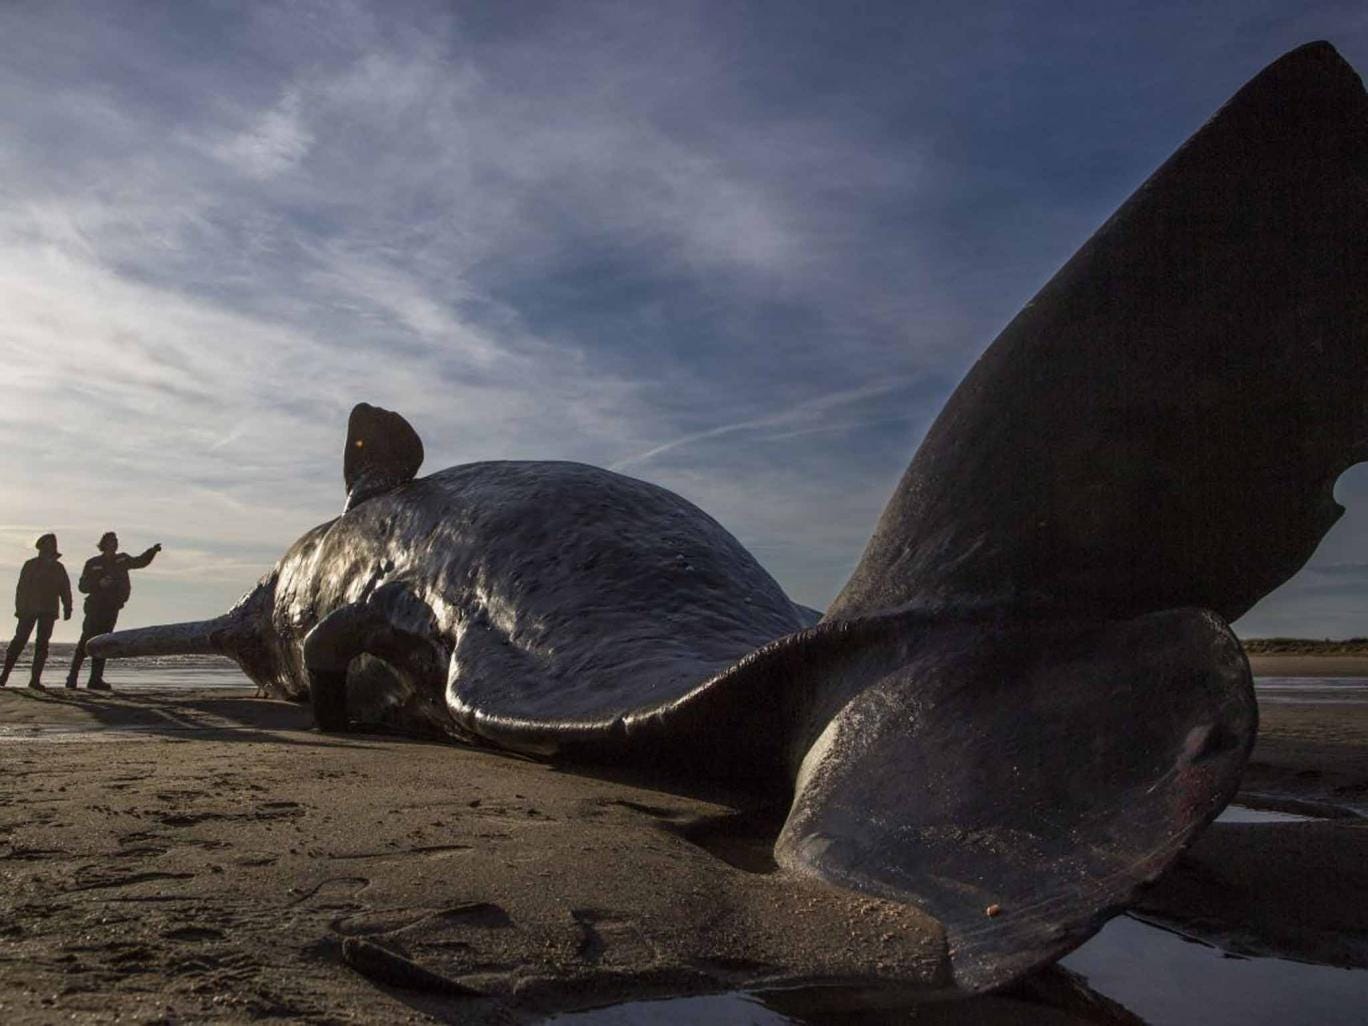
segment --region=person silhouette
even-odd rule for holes
[[[7,649],[0,677],[0,686],[4,686],[35,625],[37,629],[29,687],[42,689],[40,677],[47,658],[50,639],[60,603],[63,619],[69,619],[72,611],[72,598],[68,573],[61,563],[55,534],[47,533],[37,539],[35,546],[39,555],[27,561],[22,568],[16,590],[15,615],[18,621],[14,635]]]
[[[100,554],[86,561],[78,585],[79,590],[86,595],[81,635],[73,656],[66,682],[66,688],[75,688],[90,638],[114,630],[119,612],[132,594],[128,571],[147,567],[162,548],[156,543],[137,557],[118,552],[118,538],[114,531],[108,531],[101,537],[98,546]],[[92,690],[111,690],[110,685],[103,680],[104,659],[92,657],[90,676],[86,686]]]

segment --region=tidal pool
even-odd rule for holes
[[[1117,1002],[1153,1026],[1329,1026],[1368,1023],[1368,971],[1343,969],[1272,958],[1244,958],[1127,916],[1121,916],[1109,923],[1096,937],[1062,961],[1063,966],[1085,977],[1093,989]]]
[[[1218,816],[1216,822],[1221,823],[1279,823],[1309,821],[1316,817],[1267,809],[1250,808],[1246,806],[1231,804]]]
[[[1063,960],[1061,965],[1084,978],[1091,988],[1152,1026],[1329,1026],[1368,1023],[1368,971],[1340,969],[1279,959],[1240,957],[1128,916],[1115,918],[1093,939]],[[803,995],[732,993],[627,1003],[594,1010],[555,1015],[546,1022],[558,1026],[893,1026],[904,1023],[925,1026],[1036,1026],[1040,1024],[1086,1024],[1099,1022],[1008,997],[991,996],[956,1002],[934,1002],[864,1010],[803,1009]]]

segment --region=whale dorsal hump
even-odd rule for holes
[[[346,509],[350,509],[362,502],[405,483],[414,477],[424,458],[422,442],[413,427],[398,413],[360,402],[352,410],[349,418],[344,455],[344,479],[347,490]]]

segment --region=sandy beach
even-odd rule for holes
[[[531,1021],[547,1010],[635,995],[725,990],[739,984],[862,979],[871,972],[923,986],[936,982],[943,942],[936,925],[908,908],[780,878],[767,861],[767,848],[725,795],[712,802],[576,775],[498,754],[377,736],[331,737],[311,732],[307,710],[284,703],[219,693],[98,695],[10,688],[0,695],[0,721],[7,736],[0,785],[0,901],[0,1019],[8,1023],[76,1020],[165,1022],[244,1021],[273,1017],[302,1022],[429,1021],[428,1012],[453,1021]],[[384,986],[409,970],[357,940],[410,954],[445,980],[413,990]]]
[[[773,820],[728,794],[688,797],[636,782],[579,775],[490,752],[375,735],[329,736],[312,731],[307,709],[235,691],[36,692],[10,686],[0,696],[0,1020],[7,1022],[536,1022],[555,1011],[637,997],[866,981],[872,976],[926,996],[944,982],[937,925],[905,907],[801,883],[776,873],[767,851]],[[1317,819],[1291,823],[1217,823],[1141,903],[1144,916],[1241,951],[1368,967],[1368,822],[1354,817],[1368,808],[1368,704],[1269,705],[1240,801],[1250,807],[1315,812]],[[1133,1022],[1106,1002],[1089,1004],[1061,974],[1019,988],[1015,995],[935,1007],[935,1022]],[[1310,676],[1305,660],[1285,676]]]

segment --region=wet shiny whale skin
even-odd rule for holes
[[[722,526],[690,503],[664,489],[594,467],[566,462],[490,462],[450,468],[374,497],[302,537],[281,560],[272,580],[271,636],[277,643],[270,674],[256,673],[288,697],[309,697],[304,639],[338,610],[377,626],[383,636],[360,644],[348,633],[337,669],[345,670],[355,656],[383,648],[391,668],[409,679],[399,693],[414,706],[392,711],[400,717],[420,713],[436,724],[478,728],[478,711],[497,709],[502,717],[593,722],[614,719],[633,709],[677,696],[772,640],[801,629],[801,617],[778,585]],[[375,704],[365,682],[352,681],[349,710]]]
[[[667,772],[677,781],[722,779],[789,807],[773,851],[783,872],[923,908],[944,926],[950,980],[963,991],[997,987],[1077,946],[1169,865],[1234,795],[1258,726],[1247,660],[1227,623],[1301,567],[1340,512],[1331,492],[1336,476],[1368,453],[1368,99],[1357,76],[1326,43],[1296,49],[1258,75],[1146,182],[1008,326],[951,397],[898,485],[859,564],[821,623],[810,629],[760,566],[703,511],[659,488],[593,468],[557,463],[480,463],[413,480],[423,449],[400,416],[363,405],[353,412],[346,448],[347,513],[305,535],[242,605],[218,620],[108,635],[94,645],[105,656],[200,650],[225,652],[278,693],[311,700],[321,727],[340,731],[360,722],[464,738],[546,759]]]

